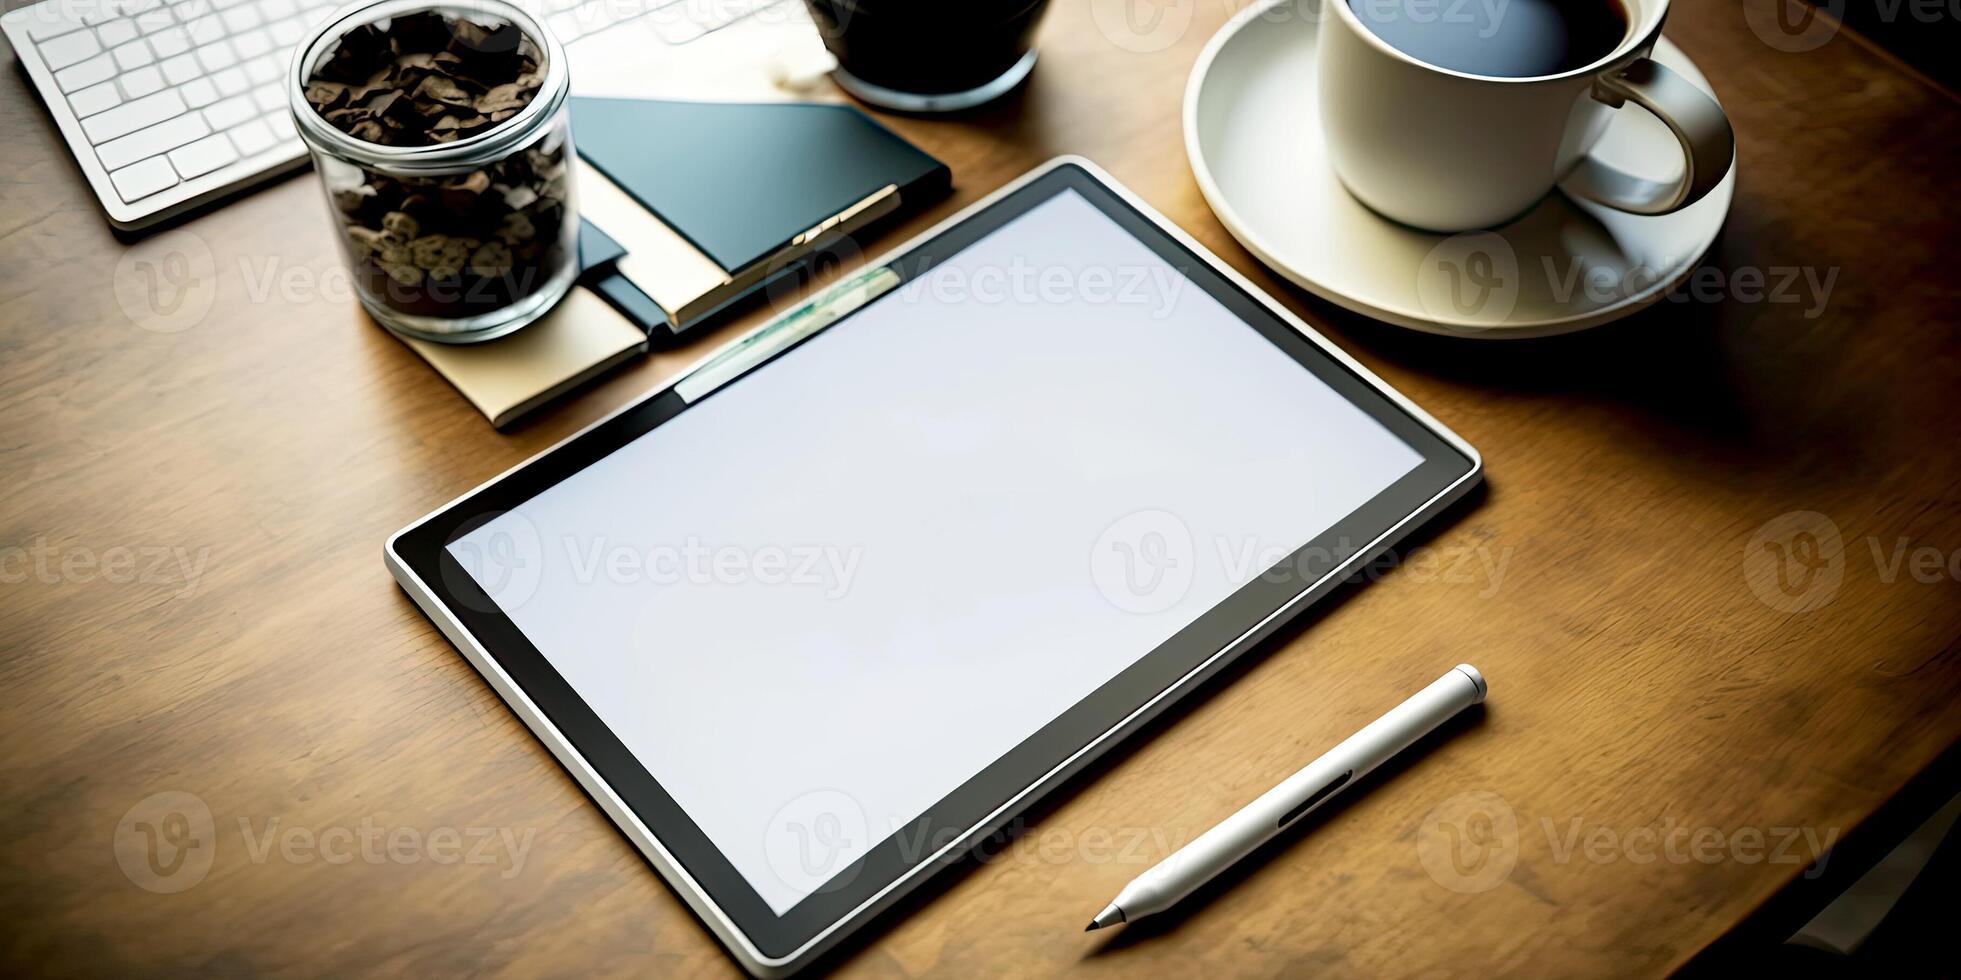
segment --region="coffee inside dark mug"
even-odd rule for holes
[[[1032,50],[1033,36],[1048,0],[806,0],[827,46],[851,78],[898,93],[932,96],[965,93],[984,88],[1018,67]]]
[[[1628,35],[1630,18],[1621,0],[1467,0],[1461,3],[1440,3],[1435,0],[1346,0],[1359,21],[1383,42],[1424,63],[1465,73],[1496,77],[1534,77],[1560,74],[1592,64],[1614,51]]]

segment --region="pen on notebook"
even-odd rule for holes
[[[1086,926],[1086,932],[1132,921],[1169,908],[1289,826],[1464,709],[1485,700],[1487,683],[1474,667],[1462,663],[1238,811],[1134,879]]]

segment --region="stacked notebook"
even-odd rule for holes
[[[948,168],[853,108],[841,105],[692,103],[642,100],[573,98],[571,123],[581,162],[575,188],[581,217],[582,283],[547,317],[505,338],[473,346],[406,341],[499,428],[649,348],[670,343],[776,282],[802,273],[812,255],[885,217],[939,197],[951,187]]]

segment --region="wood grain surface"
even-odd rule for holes
[[[1180,97],[1199,48],[1238,4],[1191,0],[1165,7],[1190,23],[1142,39],[1098,24],[1123,4],[1074,0],[1051,11],[1032,83],[1008,102],[958,119],[881,118],[953,167],[956,195],[867,246],[884,248],[1058,152],[1088,155],[1483,451],[1490,489],[1449,515],[1405,561],[1340,596],[1036,811],[1011,846],[953,871],[824,964],[851,976],[1138,975],[1658,974],[1680,965],[1803,872],[1813,847],[1857,826],[1961,735],[1961,339],[1957,335],[1961,103],[1845,32],[1804,53],[1766,43],[1738,3],[1679,1],[1668,33],[1708,74],[1735,120],[1741,171],[1733,214],[1706,266],[1720,287],[1574,338],[1502,345],[1416,336],[1345,313],[1279,282],[1233,242],[1203,204],[1181,150]],[[501,435],[333,286],[337,260],[315,176],[295,176],[131,247],[113,238],[44,110],[19,74],[0,81],[0,852],[0,969],[11,974],[731,975],[734,962],[386,575],[379,546],[391,531],[635,396],[757,317],[630,368],[519,431]],[[1445,669],[1467,659],[1491,679],[1489,709],[1184,911],[1151,928],[1083,935],[1081,925],[1128,878]],[[146,870],[143,833],[208,843],[172,876]],[[1779,303],[1749,285],[1787,269],[1832,285]],[[194,809],[209,810],[208,834],[154,817]]]

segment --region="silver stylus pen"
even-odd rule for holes
[[[1087,927],[1086,932],[1133,920],[1165,910],[1338,793],[1464,709],[1485,700],[1488,685],[1475,668],[1462,663],[1273,788],[1131,881]]]

